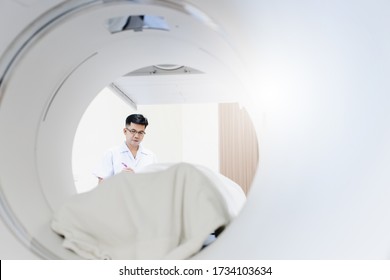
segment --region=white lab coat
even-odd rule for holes
[[[107,178],[119,173],[126,167],[128,167],[132,169],[136,172],[146,166],[152,164],[157,163],[157,159],[154,153],[140,145],[135,158],[130,151],[125,142],[120,145],[112,148],[106,152],[101,161],[94,169],[93,174],[97,177],[103,178]]]

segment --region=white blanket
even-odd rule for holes
[[[52,221],[52,229],[64,237],[63,246],[73,251],[83,258],[92,259],[183,259],[188,258],[199,251],[210,233],[220,227],[226,226],[242,207],[245,199],[243,194],[236,194],[237,189],[231,186],[230,182],[208,170],[182,163],[165,168],[160,171],[134,174],[128,173],[121,173],[106,180],[90,192],[79,194],[71,198],[56,212]],[[233,201],[234,207],[227,205]]]

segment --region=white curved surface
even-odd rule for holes
[[[390,107],[389,61],[390,40],[388,12],[390,5],[383,1],[328,1],[324,3],[304,1],[291,3],[287,1],[194,1],[186,1],[202,11],[222,29],[218,34],[200,13],[197,18],[173,9],[171,5],[146,5],[122,2],[107,4],[97,1],[81,11],[75,10],[50,23],[47,29],[41,29],[17,56],[2,82],[0,90],[0,187],[2,200],[0,230],[2,236],[0,258],[74,258],[59,246],[59,242],[47,227],[52,212],[66,197],[74,192],[71,170],[71,152],[74,133],[82,113],[98,91],[117,77],[146,65],[170,63],[184,64],[209,71],[239,87],[242,80],[252,96],[247,105],[257,129],[260,142],[260,164],[258,173],[246,205],[239,217],[214,243],[199,254],[198,258],[244,259],[390,259],[390,181],[388,169],[390,165],[389,133]],[[4,66],[22,45],[11,41],[26,28],[35,29],[42,14],[61,1],[9,1],[0,3],[1,75],[5,70]],[[110,35],[101,24],[108,16],[129,13],[158,13],[170,18],[180,26],[167,35],[156,32]],[[49,252],[32,254],[25,247],[45,248]],[[86,1],[69,1],[65,6],[75,5]],[[23,236],[26,247],[16,236]],[[240,61],[247,67],[243,73]]]

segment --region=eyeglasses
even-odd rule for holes
[[[137,134],[141,137],[142,137],[146,134],[145,131],[138,131],[134,129],[131,129],[131,130],[127,128],[124,128],[129,132],[131,132],[129,133],[133,135]]]

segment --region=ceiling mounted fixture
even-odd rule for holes
[[[127,74],[126,77],[133,76],[141,76],[162,75],[170,75],[191,74],[203,74],[205,73],[201,71],[191,67],[183,65],[169,64],[160,64],[156,65],[152,65],[138,69]]]
[[[158,65],[153,65],[155,68],[166,71],[172,71],[177,70],[184,67],[183,65],[167,64],[160,64]]]

